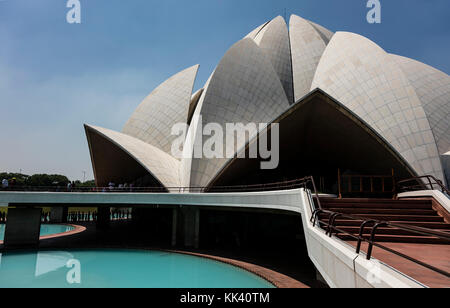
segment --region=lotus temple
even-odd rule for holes
[[[107,186],[109,182],[120,183],[136,183],[143,187],[161,187],[168,191],[174,187],[201,187],[207,191],[219,186],[258,184],[278,182],[313,175],[322,177],[328,191],[336,185],[337,169],[358,174],[390,174],[392,169],[401,179],[426,174],[448,183],[450,174],[450,102],[450,76],[423,63],[387,52],[375,43],[357,34],[345,32],[334,33],[317,24],[293,15],[288,27],[283,17],[278,17],[258,27],[228,50],[204,86],[194,92],[194,84],[199,66],[195,65],[173,76],[156,88],[139,106],[120,132],[89,125],[85,126],[97,186]],[[200,117],[206,123],[280,123],[280,166],[272,171],[259,170],[259,162],[249,159],[178,159],[171,156],[171,147],[175,137],[171,135],[172,127],[179,122],[190,125],[183,150],[191,154],[197,143],[199,122],[194,121]],[[245,149],[246,143],[237,144],[237,149]],[[254,132],[250,139],[259,138]]]
[[[151,92],[138,106],[120,132],[88,124],[84,126],[97,187],[61,190],[44,188],[27,191],[0,190],[0,206],[9,208],[0,228],[5,243],[0,241],[0,287],[26,283],[33,286],[73,287],[60,281],[66,277],[66,267],[81,265],[85,270],[70,276],[70,283],[79,283],[82,287],[281,288],[325,287],[342,288],[450,288],[450,76],[421,62],[388,52],[367,38],[351,32],[335,32],[293,14],[288,23],[280,16],[258,27],[228,49],[202,88],[195,88],[199,65],[191,66],[171,77]],[[225,155],[196,155],[208,145],[212,132],[203,126],[210,124],[223,129],[230,123],[240,123],[245,129],[245,136],[230,143],[226,137],[215,132],[215,150]],[[38,252],[18,258],[2,252],[31,246]],[[16,262],[27,262],[30,271],[22,281],[10,270],[22,266]],[[257,145],[271,152],[250,155]],[[271,159],[276,161],[275,168],[261,168]],[[47,226],[41,221],[43,208],[51,211],[44,219]],[[174,133],[180,125],[186,128],[182,135]]]

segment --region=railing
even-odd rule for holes
[[[449,196],[450,196],[450,190],[446,188],[442,182],[434,177],[435,176],[428,175],[424,176],[416,177],[400,181],[397,184],[397,190],[400,192],[405,192],[421,190],[435,190],[436,188]]]
[[[32,192],[77,193],[151,193],[188,193],[211,193],[234,192],[256,192],[267,191],[286,190],[302,188],[311,189],[316,194],[317,200],[319,196],[317,190],[313,177],[305,177],[305,178],[288,181],[263,184],[228,186],[206,187],[72,187],[70,188],[54,186],[48,187],[21,187],[17,186],[4,189],[0,189],[0,191],[28,192]]]
[[[348,194],[357,193],[379,193],[383,194],[386,193],[390,193],[395,194],[395,189],[396,187],[394,169],[391,175],[351,175],[341,174],[341,170],[338,168],[338,188],[339,198],[343,198],[342,197],[344,193]],[[354,189],[355,184],[354,180],[357,180],[357,184],[358,188]],[[347,189],[343,189],[346,184]],[[391,185],[389,190],[389,184]]]
[[[433,230],[410,225],[396,224],[385,221],[381,221],[363,217],[335,212],[322,209],[317,209],[312,213],[311,221],[314,227],[319,223],[319,226],[325,229],[328,236],[332,237],[334,233],[338,234],[342,234],[350,237],[357,241],[356,252],[358,255],[361,251],[362,242],[368,243],[368,248],[366,256],[367,260],[371,260],[374,246],[415,263],[450,278],[450,273],[446,271],[433,266],[399,252],[379,243],[376,242],[377,231],[380,227],[384,227],[403,230],[406,231],[424,236],[431,236],[450,243],[450,234],[443,232]],[[361,223],[358,236],[357,235],[341,229],[336,226],[336,219],[341,218],[362,222]],[[372,230],[369,238],[364,238],[364,230],[370,225],[372,225]],[[320,220],[320,215],[323,214],[329,215],[328,222]]]

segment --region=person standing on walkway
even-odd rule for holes
[[[7,189],[9,185],[9,183],[7,179],[3,179],[2,182],[2,189]]]
[[[14,176],[14,179],[13,177],[9,183],[9,187],[11,188],[14,188],[17,182],[16,178]]]

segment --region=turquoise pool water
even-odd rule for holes
[[[121,250],[97,250],[75,251],[53,251],[33,253],[11,253],[0,255],[0,288],[22,287],[29,288],[41,287],[46,288],[133,288],[137,287],[142,288],[273,288],[274,286],[261,278],[248,272],[236,267],[207,259],[179,254],[151,251]]]
[[[42,236],[51,235],[55,234],[68,232],[74,230],[74,228],[70,226],[64,225],[41,225],[40,235]],[[0,224],[0,241],[3,241],[4,239],[5,226],[4,224]]]

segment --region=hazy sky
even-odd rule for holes
[[[93,124],[121,131],[126,121],[143,98],[162,82],[175,73],[195,64],[201,65],[196,87],[201,87],[229,47],[259,25],[279,15],[296,14],[320,24],[334,31],[349,31],[364,35],[377,43],[387,51],[413,58],[431,65],[450,74],[450,0],[382,0],[382,24],[370,25],[366,20],[366,0],[115,0],[82,0],[82,25],[68,24],[66,20],[66,0],[0,0],[0,171],[35,173],[58,173],[67,175],[72,179],[82,179],[85,170],[89,179],[93,177],[88,148],[82,123]]]

